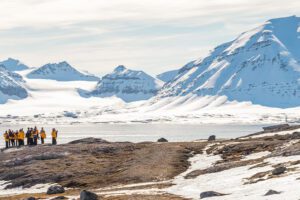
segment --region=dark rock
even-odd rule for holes
[[[276,125],[265,127],[263,127],[263,130],[266,131],[280,131],[288,129],[290,127],[289,124],[278,124],[280,125]]]
[[[97,196],[96,194],[89,191],[83,190],[80,192],[80,200],[99,200],[98,194]]]
[[[168,140],[164,138],[161,138],[156,141],[158,142],[168,142]]]
[[[216,136],[215,135],[211,135],[210,137],[209,135],[208,141],[215,141],[216,140]]]
[[[69,144],[105,144],[109,143],[109,142],[100,138],[96,138],[91,137],[87,138],[76,140],[69,142]]]
[[[47,191],[47,194],[58,194],[66,192],[65,191],[63,187],[59,185],[53,185],[55,186],[50,186]]]
[[[291,138],[294,139],[300,139],[300,132],[293,132]]]
[[[272,175],[279,175],[284,173],[287,169],[288,168],[282,166],[280,167],[275,168],[272,172]]]
[[[225,194],[220,193],[213,191],[205,191],[207,192],[202,192],[200,195],[200,199],[208,198],[211,197],[220,196],[224,196]]]
[[[69,199],[64,196],[59,196],[51,199],[52,200],[62,200]]]
[[[270,190],[263,196],[267,196],[277,194],[279,194],[282,193],[274,190]]]
[[[25,200],[38,200],[34,197],[30,197]]]

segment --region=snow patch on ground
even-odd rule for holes
[[[192,166],[185,172],[175,178],[173,182],[175,185],[166,189],[166,192],[192,199],[199,199],[200,192],[211,191],[216,191],[227,195],[219,197],[213,197],[209,199],[216,200],[218,199],[223,200],[239,199],[248,200],[258,199],[256,200],[266,200],[270,199],[279,200],[287,198],[287,197],[291,200],[295,200],[299,198],[300,194],[299,188],[300,186],[300,181],[296,179],[299,178],[300,174],[299,165],[292,167],[298,167],[296,171],[292,172],[285,176],[282,176],[251,184],[245,184],[247,179],[257,173],[268,171],[274,169],[270,166],[281,163],[300,160],[300,155],[285,157],[273,157],[263,160],[271,165],[261,167],[251,168],[251,166],[238,167],[226,170],[220,172],[201,175],[193,179],[185,179],[183,178],[187,173],[197,169],[204,169],[211,166],[221,158],[218,156],[214,156],[203,154],[199,154],[190,159]],[[270,152],[260,152],[248,156],[244,159],[255,159],[263,156],[267,156]],[[268,197],[263,195],[270,189],[282,192],[280,195],[273,195]]]
[[[5,189],[6,186],[10,184],[9,182],[5,181],[0,181],[0,197],[5,197],[14,195],[27,193],[31,194],[36,193],[45,193],[50,186],[56,184],[38,184],[30,188],[22,188],[22,187],[11,189]]]

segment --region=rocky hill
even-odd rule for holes
[[[121,66],[116,67],[113,72],[102,77],[102,78],[98,83],[94,90],[89,92],[81,93],[84,96],[108,97],[112,96],[116,96],[122,99],[127,102],[141,100],[145,100],[150,98],[157,94],[158,90],[162,87],[163,82],[159,80],[154,78],[142,71],[137,71],[128,69],[124,66],[120,65]]]

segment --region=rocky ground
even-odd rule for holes
[[[0,187],[0,199],[25,199],[32,197],[43,199],[52,199],[59,196],[63,196],[70,199],[78,199],[80,191],[84,189],[94,192],[102,199],[112,200],[143,199],[174,200],[208,198],[217,199],[233,199],[237,197],[241,199],[268,199],[264,196],[270,189],[273,200],[276,195],[281,198],[298,199],[293,197],[300,197],[300,192],[287,193],[286,191],[300,186],[300,131],[289,128],[290,129],[270,132],[263,132],[246,137],[228,140],[199,141],[191,142],[175,142],[113,143],[99,139],[89,138],[72,142],[68,144],[54,146],[48,145],[5,150],[0,153],[0,179],[3,183]],[[58,194],[45,194],[50,184],[57,184],[65,188],[65,192]],[[284,184],[287,177],[293,186],[284,186],[278,192],[278,184]],[[237,179],[227,183],[228,175],[230,174]],[[37,185],[41,185],[40,189],[34,190]],[[249,191],[256,190],[255,196]]]

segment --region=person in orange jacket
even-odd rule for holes
[[[42,127],[40,132],[41,142],[43,145],[44,143],[44,141],[46,137],[46,133],[43,127]]]

